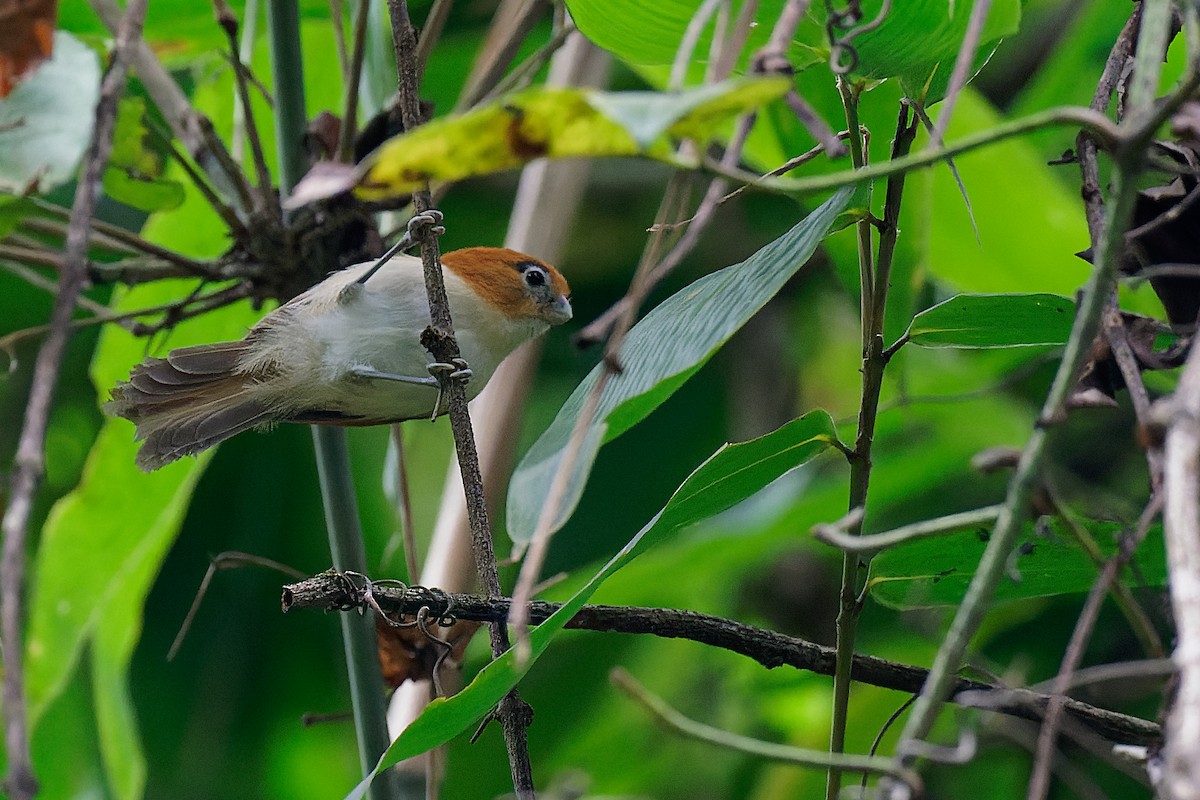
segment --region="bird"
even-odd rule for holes
[[[248,429],[265,429],[281,422],[368,426],[433,416],[446,411],[442,390],[447,380],[467,381],[467,399],[477,396],[502,360],[521,344],[572,318],[569,284],[557,269],[531,256],[501,247],[468,247],[441,256],[449,305],[462,358],[452,365],[438,362],[421,344],[420,335],[431,324],[421,259],[406,255],[389,256],[338,271],[268,314],[240,340],[172,349],[165,358],[149,357],[132,368],[129,380],[116,384],[104,411],[136,423],[135,439],[142,442],[134,461],[147,473],[185,456],[194,455]]]

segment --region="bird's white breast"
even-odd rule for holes
[[[295,300],[285,319],[268,327],[269,350],[281,364],[280,354],[287,354],[287,396],[280,400],[298,410],[321,408],[369,419],[395,419],[428,416],[438,395],[434,387],[353,376],[351,370],[358,367],[417,378],[429,377],[428,365],[435,360],[420,343],[420,335],[431,324],[421,262],[416,257],[402,256],[393,259],[361,286],[355,283],[371,264],[357,265],[334,275]],[[467,396],[477,396],[502,359],[523,341],[544,331],[547,326],[539,321],[512,320],[484,300],[453,272],[445,271],[445,282],[458,344],[473,373]],[[252,371],[254,364],[245,364],[246,371]]]

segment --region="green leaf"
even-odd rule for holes
[[[100,70],[96,54],[74,37],[61,31],[55,33],[53,55],[28,78],[22,81],[7,98],[0,100],[0,191],[16,194],[47,191],[71,179],[89,141],[94,119],[94,109],[99,93]]]
[[[568,0],[567,5],[578,28],[593,43],[633,65],[668,65],[673,63],[685,32],[702,0],[659,0],[653,4],[641,0]],[[749,35],[745,52],[753,52],[767,43],[774,23],[785,4],[784,0],[762,0],[754,16],[756,22]],[[701,33],[694,51],[693,61],[705,59],[710,51],[713,27],[711,21]],[[731,3],[730,18],[735,18],[744,4],[743,0]],[[802,65],[801,58],[791,61],[799,69]],[[820,56],[810,56],[808,61],[819,60]]]
[[[707,139],[722,122],[784,95],[790,84],[785,78],[757,77],[730,81],[685,92],[667,94],[651,92],[605,93],[586,89],[541,87],[524,91],[458,115],[439,118],[411,132],[389,139],[364,161],[355,175],[359,197],[377,199],[413,191],[430,181],[450,181],[519,167],[537,158],[646,156],[675,163],[668,139],[685,136]]]
[[[210,454],[183,460],[149,475],[134,466],[135,445],[132,426],[124,420],[108,419],[90,452],[80,484],[53,507],[44,529],[33,569],[26,674],[30,719],[33,727],[74,673],[85,644],[91,642],[91,670],[101,749],[111,789],[120,798],[142,797],[146,772],[128,685],[128,665],[141,631],[143,602],[185,516],[192,492]],[[146,342],[113,325],[104,331],[93,362],[92,377],[103,393],[145,354]],[[239,337],[258,315],[244,305],[213,312],[180,325],[173,333],[171,346]],[[147,307],[184,296],[193,288],[190,281],[161,281],[127,291],[116,306],[121,309]]]
[[[918,98],[928,82],[927,103],[942,98],[964,37],[973,0],[908,0],[895,4],[878,29],[860,34],[852,42],[855,75],[870,79],[898,78],[910,95]],[[646,67],[671,65],[702,0],[662,0],[653,4],[634,0],[568,0],[567,4],[579,29],[594,43],[634,66]],[[829,44],[824,24],[824,9],[816,7],[800,26],[787,55],[795,71],[828,62]],[[1016,32],[1021,18],[1021,0],[992,0],[971,74],[984,65],[1002,38]],[[754,16],[755,23],[737,66],[744,70],[749,55],[764,47],[784,5],[783,0],[762,0]],[[713,21],[702,28],[692,56],[689,80],[697,77],[709,58]],[[874,20],[884,0],[868,0],[862,4],[862,23]],[[742,3],[732,3],[730,18],[737,16]]]
[[[85,642],[92,640],[93,684],[110,692],[95,699],[103,752],[112,787],[122,797],[140,797],[141,787],[128,757],[129,751],[140,752],[135,729],[129,739],[133,714],[129,701],[126,670],[141,628],[141,604],[178,529],[205,459],[188,460],[150,475],[141,474],[134,465],[135,445],[128,422],[111,420],[104,425],[90,455],[80,485],[55,505],[46,524],[35,563],[27,653],[27,689],[33,726],[73,674]]]
[[[103,175],[102,184],[105,194],[118,201],[141,211],[150,212],[174,209],[181,205],[184,199],[184,189],[178,182],[158,179],[148,174],[117,166],[110,166]]]
[[[1062,345],[1069,337],[1075,314],[1075,305],[1067,298],[1050,294],[965,294],[956,296],[915,315],[907,334],[910,342],[921,347],[979,349]]]
[[[881,553],[872,561],[869,585],[874,599],[887,606],[904,609],[956,605],[962,600],[991,534],[990,525],[898,546]],[[1026,524],[1016,549],[1010,577],[1002,582],[996,592],[996,600],[1004,601],[1089,591],[1100,570],[1074,542],[1071,532],[1060,519],[1048,518]],[[1166,580],[1165,555],[1160,525],[1155,528],[1136,552],[1133,569],[1125,571],[1131,585],[1163,586]],[[1084,523],[1106,557],[1116,553],[1120,534],[1129,534],[1133,528],[1112,522],[1088,520]]]
[[[179,182],[163,178],[164,159],[145,145],[148,132],[144,121],[146,113],[145,100],[139,97],[127,97],[120,101],[113,142],[113,149],[103,177],[104,192],[117,201],[146,212],[174,209],[182,204],[185,196],[183,187]]]
[[[516,685],[551,642],[605,580],[642,553],[690,525],[721,512],[761,490],[775,480],[825,451],[837,440],[834,422],[827,412],[818,409],[763,436],[745,443],[723,445],[685,480],[665,506],[640,532],[550,618],[530,632],[531,653],[525,664],[517,665],[513,650],[488,664],[464,690],[450,698],[437,698],[391,745],[370,776],[348,795],[348,800],[361,798],[375,775],[399,762],[440,746],[478,721]]]
[[[928,82],[930,88],[924,102],[931,103],[943,97],[966,31],[974,0],[907,0],[902,4],[895,5],[879,27],[856,38],[852,43],[858,59],[855,74],[874,79],[899,78],[909,96],[918,97]],[[992,0],[981,36],[972,74],[984,65],[1001,39],[1017,31],[1021,17],[1021,0]],[[882,0],[864,3],[864,20],[873,19],[881,6]]]
[[[930,275],[964,292],[1045,292],[1070,296],[1087,281],[1090,265],[1073,254],[1088,246],[1089,236],[1084,216],[1070,211],[1078,196],[1078,187],[1069,190],[1046,162],[1071,144],[1070,135],[1059,135],[1057,149],[1036,147],[1021,136],[957,157],[954,161],[970,193],[979,236],[974,233],[958,187],[948,169],[929,170],[930,192],[923,219],[910,221],[906,231],[921,223],[929,238],[927,266]],[[1003,121],[1003,115],[969,87],[959,98],[947,137],[949,141],[991,128]]]
[[[844,188],[788,232],[741,263],[707,275],[664,301],[631,329],[620,354],[624,371],[609,378],[600,394],[597,410],[586,432],[553,528],[561,528],[578,503],[599,446],[619,436],[650,413],[689,378],[806,263],[854,192]],[[511,480],[507,508],[507,530],[516,542],[526,542],[532,537],[550,484],[559,470],[573,430],[592,390],[604,373],[604,365],[598,365],[573,392],[547,430],[525,455]]]

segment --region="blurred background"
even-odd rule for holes
[[[350,721],[301,726],[302,714],[349,711],[338,620],[332,615],[278,612],[281,576],[256,568],[219,572],[176,659],[165,658],[213,554],[234,549],[273,559],[312,574],[330,566],[309,430],[285,425],[271,432],[242,435],[221,446],[204,473],[148,599],[130,681],[148,764],[147,796],[156,798],[341,797],[355,784],[359,765]],[[764,763],[665,734],[606,681],[610,667],[621,664],[689,716],[748,735],[807,747],[827,747],[831,680],[782,668],[769,671],[738,656],[683,641],[568,631],[520,686],[536,713],[530,743],[538,786],[559,797],[772,798],[819,796],[825,774]],[[643,423],[602,450],[581,505],[554,542],[545,574],[569,573],[546,597],[563,598],[650,520],[684,478],[724,442],[755,437],[814,407],[852,425],[860,390],[854,232],[837,233],[798,276],[706,366]],[[1088,246],[1075,166],[1047,165],[1074,144],[1071,130],[1047,130],[974,152],[957,160],[974,218],[945,166],[911,175],[908,183],[888,326],[889,343],[903,332],[913,312],[960,291],[1045,291],[1072,297],[1088,270],[1074,254]],[[690,608],[832,644],[840,557],[807,534],[812,525],[842,517],[847,499],[845,462],[832,454],[787,477],[763,494],[640,559],[607,582],[595,602]],[[879,424],[868,531],[998,502],[1006,476],[976,474],[970,457],[986,447],[1023,444],[1054,370],[1053,354],[1041,351],[952,352],[909,348],[890,365]],[[600,354],[572,346],[572,334],[623,295],[670,173],[647,161],[617,160],[592,163],[588,188],[560,267],[572,284],[575,322],[551,331],[520,433],[518,454],[532,443]],[[949,139],[1052,105],[1087,104],[1128,4],[1028,0],[1021,23],[959,101]],[[207,2],[152,3],[145,36],[224,138],[231,134],[232,78]],[[1068,595],[999,606],[980,635],[980,666],[1019,684],[1052,678],[1083,596]],[[45,797],[106,797],[86,658],[39,725],[34,745]],[[1145,480],[1144,465],[1132,443],[1132,414],[1122,405],[1079,415],[1056,464],[1065,490],[1087,484],[1087,502],[1125,508]],[[80,480],[110,386],[93,384],[88,367],[101,330],[81,329],[71,342],[47,444],[48,470],[38,520]],[[748,191],[724,206],[697,249],[651,298],[652,305],[706,273],[742,260],[790,228],[815,205]],[[389,431],[382,427],[349,432],[372,577],[405,577],[384,465]],[[970,766],[929,771],[929,797],[1013,797],[1026,785],[1030,728],[1003,720],[985,729],[991,746]],[[440,204],[448,220],[443,249],[502,243],[518,176],[507,174],[455,185]],[[429,63],[422,93],[438,113],[450,110],[490,22],[495,2],[457,3]],[[858,634],[861,652],[927,665],[950,613],[945,609],[901,613],[869,602]],[[219,221],[190,193],[181,208],[150,218],[107,201],[101,216],[196,257],[213,257],[227,247]],[[444,420],[405,424],[418,542],[428,540],[453,444]],[[448,747],[445,798],[486,798],[512,791],[501,735],[494,725],[472,746],[461,737]],[[340,88],[326,3],[308,0],[302,5],[309,115],[340,106]],[[0,381],[0,464],[11,464],[38,339],[18,343],[14,370]],[[0,335],[45,322],[53,297],[7,270],[0,270]],[[855,687],[847,749],[864,753],[906,696],[870,687]],[[901,90],[887,81],[864,96],[862,110],[876,160],[886,159]],[[1137,656],[1136,642],[1114,615],[1090,644],[1088,662]],[[802,92],[835,130],[846,126],[827,71],[802,73]],[[60,8],[60,27],[95,45],[105,35],[84,3],[72,0]],[[1109,769],[1085,777],[1115,797],[1146,796],[1149,791]],[[1134,688],[1105,700],[1153,719],[1156,699]],[[645,76],[617,63],[611,89],[643,88]],[[468,650],[467,677],[488,659],[482,636]],[[250,63],[259,79],[269,77],[264,33]],[[1127,296],[1131,308],[1155,311],[1151,294],[1138,289]],[[526,56],[549,36],[548,19],[527,39]],[[811,146],[797,125],[784,158]],[[171,336],[146,342],[149,353],[167,349]],[[846,168],[819,158],[806,172]],[[97,286],[88,296],[107,303],[111,289]],[[497,530],[497,553],[508,553],[508,538]],[[1167,76],[1178,74],[1179,54],[1173,51]],[[410,4],[419,21],[430,4]],[[53,199],[69,206],[69,185]],[[137,503],[136,485],[120,492]]]

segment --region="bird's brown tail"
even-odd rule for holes
[[[253,378],[236,370],[239,358],[247,352],[247,342],[239,341],[183,348],[171,351],[166,358],[149,358],[133,368],[129,381],[117,384],[104,408],[108,413],[128,419],[137,425],[136,438],[143,441],[136,459],[137,466],[146,471],[152,471],[183,456],[195,454],[247,429],[270,424],[272,416],[266,406],[251,393]]]

